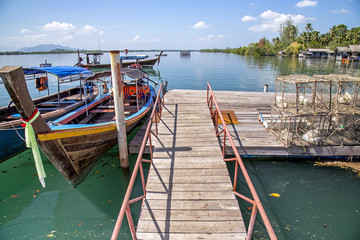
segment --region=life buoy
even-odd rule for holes
[[[109,93],[108,92],[108,88],[106,83],[102,84],[103,88],[103,94]]]
[[[48,77],[44,76],[45,77],[36,78],[36,87],[38,90],[39,91],[43,91],[47,89],[48,87]]]
[[[136,87],[134,86],[125,86],[123,89],[124,98],[129,98],[134,95],[136,94]],[[145,94],[149,92],[149,87],[147,86],[143,86],[138,88],[138,98],[142,98],[146,95]]]

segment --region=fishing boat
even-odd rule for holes
[[[160,58],[162,55],[163,51],[161,51],[159,55],[155,58],[147,59],[148,57],[147,55],[123,56],[120,57],[121,63],[123,68],[130,67],[140,68],[141,67],[153,67],[157,62],[159,63],[160,62]],[[79,51],[78,53],[78,63],[75,64],[75,66],[92,69],[110,69],[110,64],[102,64],[100,59],[103,54],[104,53],[99,52],[89,53],[85,53],[86,55],[86,63],[82,63],[83,59],[80,56]]]
[[[98,98],[52,122],[48,125],[43,121],[33,122],[33,127],[36,134],[39,146],[53,164],[71,185],[77,185],[82,182],[101,155],[107,151],[117,143],[117,137],[115,117],[115,110],[112,95],[106,86],[106,78],[111,77],[111,71],[102,71],[95,74],[85,79],[84,82],[100,82],[103,87],[103,91],[99,90],[100,93]],[[132,69],[128,68],[121,71],[124,76],[131,79],[124,80],[123,95],[124,99],[125,119],[127,133],[146,115],[152,106],[155,95],[155,90],[150,84],[149,80],[146,73],[138,69]],[[25,108],[24,104],[14,99],[14,101]],[[23,109],[29,113],[35,110],[32,109]]]
[[[98,89],[89,85],[83,86],[81,81],[92,74],[92,72],[86,69],[78,67],[70,67],[58,66],[56,67],[25,68],[23,71],[26,81],[35,81],[35,87],[40,91],[47,92],[47,95],[34,99],[33,102],[45,121],[51,121],[56,119],[63,115],[80,107],[87,102],[94,100],[98,93]],[[0,163],[26,149],[24,139],[24,128],[21,126],[22,122],[21,117],[11,100],[8,105],[0,108]],[[57,80],[58,87],[57,85],[58,92],[50,94],[50,87],[48,83],[50,77],[51,81],[55,77]],[[64,84],[68,84],[75,81],[79,81],[79,86],[60,91],[60,86]]]

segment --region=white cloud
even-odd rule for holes
[[[145,39],[141,38],[141,36],[140,35],[136,35],[131,41],[131,42],[144,43],[159,43],[163,42],[162,40],[155,38]]]
[[[63,22],[62,23],[54,21],[51,23],[45,24],[45,25],[40,27],[41,30],[45,32],[52,33],[64,34],[68,34],[76,31],[76,28],[71,24]]]
[[[299,2],[296,5],[296,7],[300,8],[307,7],[312,7],[317,6],[317,1],[305,0],[303,0]]]
[[[104,32],[101,30],[99,30],[95,28],[94,27],[89,25],[85,25],[85,27],[80,31],[78,32],[81,33],[85,34],[98,33],[99,35],[103,35]]]
[[[195,42],[217,42],[224,41],[226,38],[226,36],[222,35],[216,35],[216,36],[212,34],[207,35],[209,36],[197,38],[196,37]]]
[[[136,41],[140,39],[140,35],[137,35],[131,40],[135,42]]]
[[[296,15],[279,13],[269,10],[267,10],[259,15],[259,18],[262,19],[261,24],[254,25],[247,29],[249,31],[258,32],[262,32],[268,30],[275,32],[279,30],[280,24],[282,24],[289,18],[291,18],[294,24],[298,24],[303,23],[310,20],[316,20],[313,18],[305,17],[305,16],[298,14]]]
[[[24,28],[20,30],[20,33],[24,34],[30,32],[30,30],[25,28]]]
[[[70,45],[76,46],[84,48],[93,48],[93,46],[97,46],[98,42],[102,40],[97,38],[95,34],[102,35],[105,33],[101,30],[96,28],[90,25],[80,26],[75,26],[70,23],[53,21],[49,23],[39,26],[31,28],[21,28],[19,36],[10,37],[13,41],[14,45],[21,47],[26,46],[30,46],[40,44],[45,44],[49,43],[53,44]]]
[[[240,20],[244,22],[250,21],[254,21],[257,20],[257,17],[254,17],[247,15],[245,16]]]
[[[207,25],[204,21],[200,21],[191,26],[191,28],[198,29],[202,29],[209,28],[212,26],[208,24]]]
[[[341,10],[333,10],[330,12],[335,13],[348,13],[348,10],[344,9],[339,9]]]

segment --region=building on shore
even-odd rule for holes
[[[334,58],[335,56],[335,52],[329,49],[311,48],[310,48],[306,51],[304,51],[299,54],[299,57],[312,58]]]
[[[330,49],[326,48],[325,49],[317,48],[310,48],[305,51],[303,51],[299,54],[299,58],[335,58],[340,61],[345,60],[359,61],[360,59],[360,45],[348,45],[350,46],[346,46],[336,47],[334,51]]]

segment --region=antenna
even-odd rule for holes
[[[99,35],[99,31],[97,31],[98,45],[99,53],[100,51],[100,46]]]

